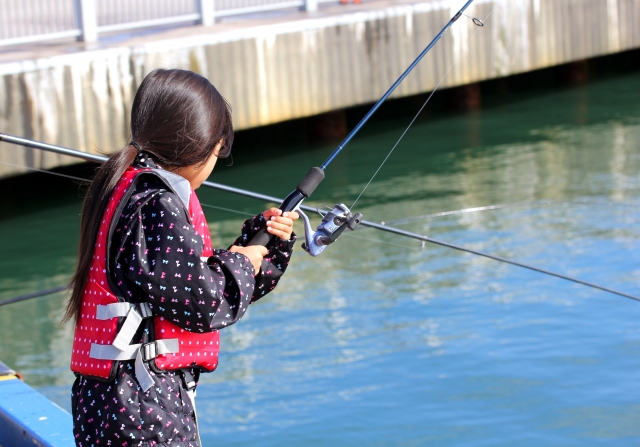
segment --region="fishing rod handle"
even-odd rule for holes
[[[313,167],[306,175],[293,191],[286,197],[278,208],[284,212],[288,212],[292,211],[305,199],[309,197],[324,178],[324,171],[318,167]],[[254,246],[256,245],[267,246],[274,236],[267,231],[266,223],[254,236],[246,246]]]

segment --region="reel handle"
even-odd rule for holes
[[[324,178],[324,171],[318,167],[313,167],[302,180],[295,189],[287,196],[279,207],[284,212],[292,211],[305,199],[309,197]],[[267,232],[266,221],[265,224],[254,236],[249,242],[247,246],[261,245],[266,247],[274,236]]]
[[[356,213],[351,219],[347,220],[335,231],[326,239],[325,244],[328,245],[336,241],[339,236],[343,233],[346,228],[348,228],[353,231],[358,225],[361,221],[363,216],[361,213]]]

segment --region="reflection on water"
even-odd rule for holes
[[[628,445],[640,442],[637,371],[640,366],[640,303],[475,256],[390,235],[365,229],[344,236],[316,260],[298,251],[278,291],[253,307],[241,323],[223,331],[220,370],[203,378],[198,391],[199,418],[205,445],[481,445]],[[357,204],[367,219],[383,221],[456,209],[501,204],[515,205],[497,209],[406,221],[401,228],[511,258],[640,295],[639,221],[640,113],[637,98],[638,74],[513,102],[476,113],[417,123]],[[0,299],[66,283],[73,265],[80,204],[52,207],[0,224],[0,239],[7,255],[0,261]],[[0,359],[24,373],[26,380],[66,409],[72,376],[68,369],[72,330],[58,325],[65,297],[60,294],[0,308]],[[407,122],[400,120],[374,126],[347,150],[314,196],[317,204],[354,201]],[[247,187],[247,179],[265,178],[263,172],[281,172],[285,165],[304,172],[326,153],[290,150],[290,154],[259,165],[246,164],[215,172],[215,181]],[[216,246],[226,246],[235,236],[243,217],[207,208]],[[264,205],[202,190],[202,202],[257,213]],[[290,188],[290,179],[280,175],[259,184],[265,194],[284,195]]]

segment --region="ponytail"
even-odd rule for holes
[[[69,287],[72,291],[63,316],[62,323],[72,320],[76,323],[79,319],[84,285],[88,278],[97,235],[105,208],[113,190],[123,174],[133,162],[138,153],[137,143],[132,143],[123,149],[113,154],[98,170],[89,188],[83,203],[81,218],[78,252],[78,262],[76,271],[70,282]]]
[[[112,192],[120,178],[133,161],[140,150],[148,151],[156,164],[167,170],[204,163],[208,160],[218,144],[223,142],[217,157],[222,158],[229,155],[233,141],[233,126],[230,106],[210,82],[205,78],[191,71],[173,69],[169,70],[157,69],[148,74],[139,87],[133,102],[131,114],[131,136],[133,141],[126,147],[113,155],[97,172],[83,203],[77,268],[69,286],[73,290],[65,311],[62,322],[71,320],[78,321],[81,313],[82,297],[84,286],[88,278],[97,235],[106,205]]]

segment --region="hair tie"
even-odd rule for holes
[[[134,147],[138,152],[139,154],[142,150],[141,147],[134,141],[132,141],[128,144]]]
[[[128,144],[132,146],[137,150],[137,153],[132,163],[145,163],[146,159],[140,146],[134,141],[132,141]]]

